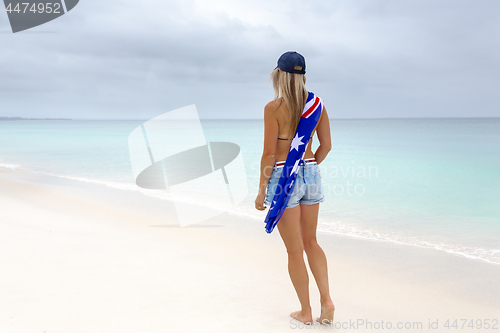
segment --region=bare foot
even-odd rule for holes
[[[312,319],[312,314],[310,310],[308,313],[303,313],[303,311],[299,310],[301,311],[297,311],[290,314],[291,317],[306,324],[312,324],[313,320]]]
[[[335,307],[332,301],[328,300],[325,304],[321,306],[321,314],[319,318],[316,318],[316,321],[322,324],[330,324],[333,322]]]

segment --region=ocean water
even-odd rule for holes
[[[430,248],[494,264],[500,264],[500,124],[500,118],[488,119],[393,119],[331,120],[333,149],[320,167],[326,199],[320,208],[319,232]],[[29,121],[0,121],[0,168],[21,169],[105,184],[175,201],[166,191],[138,189],[133,177],[128,150],[128,134],[146,120],[61,120]],[[257,223],[262,222],[263,233],[265,212],[256,211],[253,206],[258,183],[260,160],[263,144],[263,120],[201,120],[206,141],[226,141],[240,145],[246,169],[249,195],[240,205],[227,208],[229,212],[254,218]],[[313,138],[313,150],[318,146],[317,137]],[[218,205],[209,201],[196,204]]]

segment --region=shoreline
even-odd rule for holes
[[[0,232],[0,256],[5,272],[0,278],[2,284],[0,330],[11,332],[43,331],[52,332],[108,332],[112,331],[185,332],[288,332],[298,329],[290,320],[289,313],[298,309],[299,304],[287,273],[286,252],[278,233],[266,234],[262,222],[226,213],[197,224],[181,228],[176,221],[174,207],[163,200],[146,196],[138,192],[118,190],[101,185],[1,169],[0,174]],[[433,250],[332,235],[318,234],[318,240],[327,255],[332,298],[337,308],[334,323],[342,324],[360,320],[375,322],[422,322],[422,331],[436,332],[425,325],[438,319],[441,330],[446,319],[497,319],[500,308],[499,266],[475,261]],[[319,314],[319,297],[314,280],[310,275],[311,303],[314,317]],[[346,328],[339,326],[344,332],[377,331],[381,329]],[[467,328],[459,332],[473,332],[478,330]]]
[[[342,221],[336,221],[320,217],[320,223],[318,226],[318,233],[329,235],[348,237],[354,239],[395,244],[425,249],[430,249],[456,256],[493,265],[500,265],[500,249],[488,249],[453,243],[432,243],[418,236],[404,236],[398,233],[391,235],[386,232],[363,228],[363,229]],[[163,199],[171,204],[173,199],[164,193],[155,190],[139,189],[135,184],[102,179],[93,179],[84,177],[68,175],[56,174],[40,171],[26,169],[22,166],[16,164],[4,163],[0,163],[0,171],[7,169],[8,170],[23,172],[41,177],[53,177],[106,186],[112,188],[138,192],[150,196]],[[248,210],[241,207],[227,209],[229,213],[239,217],[253,219],[257,221],[263,220],[267,211],[264,213],[256,212],[252,209]],[[207,207],[212,207],[215,203],[206,202]],[[220,210],[227,210],[222,206],[214,206]],[[185,198],[184,202],[190,204],[189,198]]]

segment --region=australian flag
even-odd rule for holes
[[[290,149],[278,183],[277,189],[265,220],[266,226],[265,228],[267,233],[271,233],[281,217],[285,210],[290,197],[293,191],[298,170],[305,153],[311,134],[319,120],[323,107],[323,103],[322,99],[309,92],[308,98],[302,113],[296,132],[292,141]]]

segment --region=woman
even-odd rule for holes
[[[291,313],[291,317],[305,323],[312,323],[312,315],[309,296],[309,279],[304,259],[303,252],[307,254],[308,262],[319,289],[321,300],[321,316],[315,320],[321,323],[332,322],[335,307],[330,297],[326,256],[316,240],[319,203],[324,201],[319,164],[324,160],[331,148],[329,120],[326,109],[324,106],[319,120],[313,131],[304,156],[304,161],[299,168],[293,191],[283,214],[277,225],[288,254],[288,268],[290,277],[301,304],[301,310]],[[307,99],[308,93],[305,87],[305,59],[297,52],[285,52],[278,61],[278,65],[271,74],[276,98],[266,105],[264,111],[265,132],[264,137],[264,147],[261,164],[259,191],[255,203],[256,209],[263,210],[270,205],[276,191],[276,187],[294,135]],[[320,145],[314,154],[311,149],[312,137],[316,132]]]

